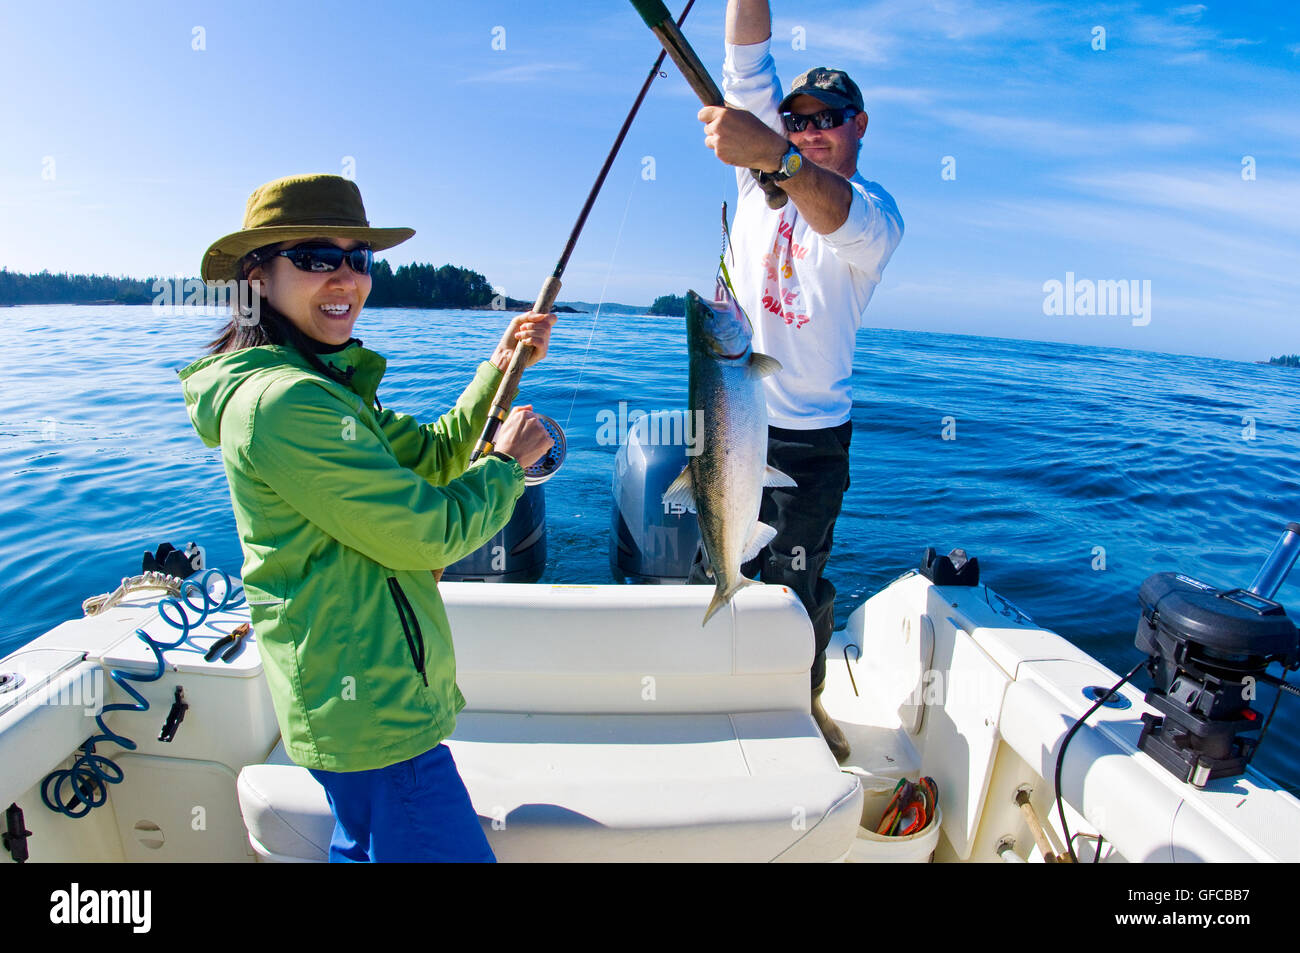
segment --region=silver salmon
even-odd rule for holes
[[[763,486],[796,486],[794,480],[767,464],[767,409],[761,378],[782,369],[778,360],[752,350],[752,328],[746,315],[721,282],[716,301],[705,301],[694,290],[687,293],[686,319],[689,357],[689,402],[693,419],[702,420],[703,432],[697,436],[699,451],[664,493],[663,502],[688,504],[695,509],[716,588],[703,625],[742,588],[756,583],[741,574],[741,565],[755,556],[776,534],[776,529],[759,521]]]

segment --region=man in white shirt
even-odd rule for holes
[[[892,196],[857,172],[858,152],[869,121],[859,88],[843,71],[818,67],[800,75],[783,98],[770,51],[770,13],[767,0],[728,0],[723,90],[729,106],[700,109],[707,144],[723,162],[737,167],[739,199],[731,234],[734,263],[728,267],[738,299],[754,326],[753,349],[779,359],[784,370],[764,379],[769,415],[769,463],[796,480],[797,488],[767,488],[759,519],[777,529],[777,536],[743,571],[768,583],[788,585],[799,595],[813,622],[816,650],[811,672],[812,711],[833,753],[842,763],[851,752],[842,732],[826,714],[819,700],[825,677],[825,653],[834,623],[834,586],[821,576],[832,547],[833,528],[849,483],[848,452],[851,434],[852,374],[856,333],[881,273],[902,236],[903,223]],[[786,193],[789,200],[781,210],[770,210],[751,169],[760,171]],[[692,581],[706,581],[702,554],[692,570]]]

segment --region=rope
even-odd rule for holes
[[[119,587],[111,592],[88,598],[82,602],[83,614],[88,616],[101,613],[116,605],[128,594],[149,589],[162,589],[172,596],[180,595],[182,578],[155,571],[150,571],[136,576],[123,578]]]

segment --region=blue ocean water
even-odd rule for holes
[[[1138,587],[1151,573],[1176,569],[1221,586],[1247,585],[1287,521],[1300,519],[1300,371],[1221,360],[1037,342],[866,329],[859,333],[854,384],[852,473],[828,574],[836,586],[838,620],[918,559],[923,546],[962,547],[980,559],[983,582],[1118,672],[1133,667]],[[162,541],[203,543],[211,564],[238,570],[242,561],[219,451],[205,448],[189,425],[175,372],[203,353],[222,320],[195,312],[162,317],[148,307],[29,306],[0,310],[11,349],[0,383],[0,580],[0,656],[80,612],[80,602],[138,571],[141,553]],[[570,451],[561,473],[547,484],[548,582],[609,582],[610,473],[617,448],[597,442],[603,411],[680,409],[686,398],[685,334],[682,320],[610,312],[561,316],[547,360],[526,374],[520,399],[561,421]],[[508,318],[500,313],[379,309],[364,313],[354,333],[390,360],[380,397],[385,405],[428,419],[448,408],[499,338]],[[1284,699],[1255,764],[1295,790],[1300,784],[1300,700]],[[1300,579],[1292,579],[1277,596],[1300,617]],[[1272,691],[1262,691],[1258,707],[1272,705]]]

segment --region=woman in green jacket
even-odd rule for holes
[[[387,362],[350,335],[370,290],[373,253],[411,238],[413,230],[370,228],[356,184],[333,175],[287,177],[264,185],[250,196],[242,230],[216,241],[203,257],[204,280],[257,282],[251,315],[239,306],[208,354],[180,372],[189,418],[207,446],[220,446],[244,555],[243,582],[286,752],[323,783],[336,819],[330,860],[494,860],[446,745],[465,700],[457,687],[451,634],[436,582],[436,572],[482,546],[506,524],[524,487],[524,468],[543,457],[552,440],[529,408],[516,408],[500,428],[494,452],[468,464],[497,386],[519,340],[536,347],[534,361],[544,357],[555,315],[525,314],[512,320],[491,360],[483,362],[453,409],[431,425],[382,407],[375,393]]]

